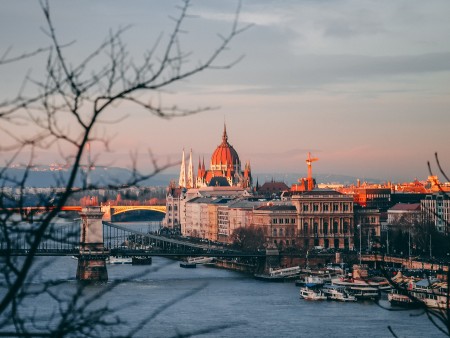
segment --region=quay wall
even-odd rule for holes
[[[252,274],[254,274],[257,268],[253,265],[238,262],[234,261],[224,260],[216,260],[214,264],[214,267],[242,272]]]

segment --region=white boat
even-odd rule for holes
[[[295,282],[297,286],[301,286],[305,285],[307,286],[311,284],[320,285],[331,282],[331,275],[329,274],[311,275],[311,274],[306,276],[302,279],[296,280],[296,282]]]
[[[375,287],[359,286],[353,286],[348,289],[348,293],[359,299],[372,299],[372,300],[380,298],[380,296],[379,289]]]
[[[379,283],[372,282],[364,280],[358,279],[348,278],[344,278],[340,277],[342,278],[337,278],[332,280],[332,285],[335,285],[345,287],[348,293],[354,296],[359,299],[376,299],[380,297]]]
[[[307,300],[315,300],[313,301],[322,300],[326,300],[327,298],[322,291],[318,290],[315,290],[307,287],[303,287],[301,288],[300,289],[300,298]]]
[[[213,263],[215,259],[214,257],[190,257],[187,259],[187,263],[192,264],[206,264]]]
[[[106,261],[107,264],[132,264],[132,257],[113,256],[112,256],[109,256],[109,257]]]
[[[447,303],[448,283],[439,281],[439,280],[432,278],[416,281],[411,279],[408,284],[399,286],[399,289],[393,289],[388,295],[389,302],[393,305],[408,307],[424,307],[443,310],[450,309],[450,305]]]
[[[323,293],[326,295],[329,300],[332,300],[344,302],[353,302],[357,300],[355,296],[350,295],[346,290],[345,287],[343,287],[335,285],[325,285],[322,289]]]
[[[301,271],[300,266],[296,266],[294,267],[278,269],[274,269],[270,268],[268,274],[256,274],[253,276],[257,279],[261,280],[278,282],[289,281],[295,280],[299,275]]]

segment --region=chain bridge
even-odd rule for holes
[[[234,250],[224,246],[212,245],[208,243],[194,243],[178,238],[169,238],[150,231],[150,226],[147,231],[141,229],[137,230],[103,220],[104,212],[101,206],[82,207],[79,220],[72,222],[50,224],[36,252],[37,256],[73,256],[78,259],[77,279],[84,280],[107,280],[107,274],[105,262],[110,255],[125,257],[148,256],[183,257],[200,257],[233,258],[245,257],[250,258],[266,258],[266,252],[246,253]],[[0,255],[26,256],[31,248],[30,238],[39,225],[31,223],[18,226],[8,234],[0,233]],[[116,212],[126,212],[126,207],[120,207]],[[164,208],[158,208],[162,213]]]

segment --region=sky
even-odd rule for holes
[[[214,69],[203,72],[165,89],[163,93],[147,94],[149,99],[160,101],[167,106],[175,105],[188,108],[213,107],[213,110],[186,117],[161,119],[127,102],[112,108],[111,121],[118,117],[127,117],[119,122],[100,125],[97,133],[111,137],[109,151],[101,144],[92,144],[92,152],[100,164],[130,167],[130,154],[138,154],[140,169],[151,166],[147,154],[150,149],[161,164],[180,160],[182,150],[192,149],[195,163],[203,156],[207,164],[216,146],[220,144],[224,121],[227,126],[229,141],[237,151],[242,162],[250,161],[254,173],[305,173],[307,152],[320,159],[313,166],[313,171],[322,174],[328,173],[395,181],[423,180],[429,175],[427,160],[437,172],[433,153],[438,152],[442,166],[450,171],[450,19],[450,2],[446,0],[417,1],[413,0],[299,0],[293,1],[243,0],[239,16],[239,26],[253,25],[233,40],[229,48],[218,59],[219,66],[244,58],[230,69]],[[58,37],[62,43],[70,43],[64,50],[66,58],[75,64],[101,43],[111,30],[131,25],[123,36],[132,57],[138,62],[159,36],[166,42],[181,1],[120,1],[116,0],[49,1]],[[204,0],[192,2],[180,42],[182,50],[191,53],[187,67],[205,58],[220,42],[218,35],[229,32],[238,5],[237,1]],[[49,40],[44,32],[45,20],[37,1],[0,1],[0,56],[10,47],[9,56],[49,45]],[[0,67],[0,102],[13,97],[20,90],[26,73],[37,79],[43,76],[46,57],[39,56],[25,61]],[[50,148],[38,151],[36,161],[42,164],[61,161],[61,151]],[[0,159],[4,164],[10,154],[2,152]],[[8,127],[13,134],[16,127]]]

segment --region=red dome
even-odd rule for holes
[[[239,157],[237,153],[233,147],[228,143],[228,139],[226,131],[226,127],[224,127],[223,137],[222,138],[222,142],[216,149],[213,154],[211,158],[211,170],[226,170],[229,168],[233,171],[240,171],[240,162]]]

